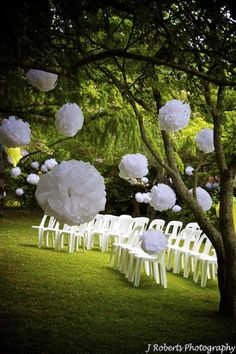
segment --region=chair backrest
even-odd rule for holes
[[[153,219],[148,227],[148,229],[163,230],[163,228],[165,224],[165,220],[161,219],[154,219],[154,221]]]
[[[146,229],[149,222],[149,218],[147,217],[135,217],[137,218],[133,218],[134,222],[133,227],[133,231],[136,226],[140,226],[142,227],[142,231],[140,232],[144,232]]]
[[[41,227],[43,227],[45,225],[46,221],[46,220],[48,217],[48,215],[44,214],[39,225]]]
[[[134,223],[134,219],[132,217],[128,218],[123,218],[125,217],[121,216],[118,218],[117,229],[117,233],[125,235],[129,235],[131,233]]]
[[[190,244],[192,237],[192,232],[194,232],[190,229],[184,229],[177,235],[175,243],[174,242],[175,247],[180,247],[185,249],[189,249],[190,248]]]
[[[200,250],[203,244],[205,245],[206,239],[207,241],[207,236],[204,234],[200,234],[200,236],[195,238],[195,240],[191,249],[192,252],[200,252]]]
[[[104,219],[104,215],[100,214],[97,214],[95,218],[94,223],[92,229],[95,230],[99,230],[103,228]]]
[[[143,225],[135,225],[133,229],[131,234],[130,235],[128,240],[127,243],[128,244],[131,246],[137,246],[141,243],[140,238],[140,237],[143,233]]]
[[[46,227],[53,228],[55,225],[57,221],[55,218],[56,217],[50,216],[49,220],[48,221],[48,225],[44,227]]]
[[[104,215],[104,221],[102,227],[104,231],[113,232],[115,232],[117,227],[118,217],[114,215],[113,215],[108,214]]]
[[[190,228],[195,230],[199,230],[200,228],[199,224],[195,222],[191,222],[189,223],[184,227],[186,228]]]
[[[176,238],[178,234],[179,234],[181,229],[183,225],[184,224],[180,221],[179,221],[173,220],[175,221],[171,221],[168,223],[164,232],[165,234],[169,234],[169,240],[172,239]]]
[[[207,236],[206,237],[206,241],[204,245],[203,251],[199,253],[201,253],[205,255],[209,255],[211,251],[213,248],[213,246],[211,242]]]

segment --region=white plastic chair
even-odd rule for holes
[[[102,252],[106,252],[108,248],[108,235],[113,234],[111,233],[116,233],[118,224],[118,217],[113,215],[105,215],[105,219],[103,225],[103,230],[101,230],[98,234],[101,241],[100,244],[101,250]]]
[[[43,243],[43,239],[45,235],[45,247],[48,247],[49,245],[49,238],[51,235],[52,241],[52,246],[55,247],[55,239],[56,233],[59,227],[59,223],[57,221],[54,217],[50,216],[48,223],[47,227],[46,225],[45,227],[45,223],[43,227],[42,227],[38,236],[38,248],[41,248]]]
[[[180,221],[173,220],[168,223],[164,231],[168,238],[168,243],[171,244],[172,244],[173,240],[174,242],[177,236],[180,232],[183,225],[184,224]]]
[[[152,271],[154,279],[158,284],[162,284],[164,288],[167,288],[167,279],[166,275],[165,258],[165,250],[156,255],[142,254],[140,254],[134,255],[136,264],[135,269],[134,282],[134,286],[137,287],[139,286],[142,268],[142,264],[146,262],[148,262],[152,267]]]
[[[32,228],[34,229],[38,229],[38,240],[41,236],[41,234],[45,225],[47,218],[49,218],[49,216],[45,214],[44,214],[39,225],[35,226],[37,225],[33,225]],[[31,237],[30,235],[29,243],[31,243]]]
[[[169,236],[167,248],[167,270],[170,270],[171,266],[172,258],[174,257],[175,259],[175,252],[181,247],[181,243],[183,243],[186,237],[187,236],[192,234],[192,230],[190,229],[183,229],[174,239],[175,242],[174,243],[170,243],[169,240],[171,237],[172,236]],[[192,240],[187,238],[188,242],[189,242]],[[166,234],[167,236],[169,235],[167,234]]]
[[[104,216],[103,214],[97,214],[95,218],[94,219],[93,223],[87,231],[87,249],[89,250],[93,248],[94,235],[98,232],[100,232],[102,229],[103,228]]]
[[[201,269],[201,287],[205,287],[206,285],[207,279],[212,277],[214,280],[217,270],[217,259],[215,250],[212,245],[211,241],[207,238],[207,239],[204,246],[203,252],[199,253],[196,258],[195,265],[193,280],[197,283],[198,281],[200,271]],[[212,272],[210,274],[210,267]]]
[[[180,271],[181,265],[184,270],[185,258],[189,256],[188,255],[191,249],[191,248],[195,248],[195,245],[198,244],[198,241],[202,232],[201,230],[195,230],[190,228],[188,229],[183,229],[187,231],[185,231],[185,237],[182,245],[179,245],[179,246],[175,248],[174,259],[173,273],[178,274]]]
[[[115,242],[121,243],[126,241],[131,233],[134,223],[134,221],[132,217],[128,215],[122,215],[118,217],[116,228],[115,230],[109,230],[109,231],[104,238],[104,243],[103,247],[106,251],[108,248],[108,244],[111,239]]]
[[[183,276],[188,279],[190,270],[193,272],[194,272],[197,258],[198,257],[201,255],[200,250],[203,246],[204,244],[205,246],[208,238],[205,234],[202,234],[198,239],[197,237],[193,245],[193,246],[189,251],[185,253],[184,264],[184,272]],[[207,248],[205,248],[205,250],[208,254]],[[209,249],[211,245],[211,243],[210,242],[209,245]]]
[[[185,228],[190,228],[195,230],[199,230],[200,228],[199,224],[196,222],[191,222],[187,224],[186,224]]]

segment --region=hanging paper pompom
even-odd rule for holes
[[[56,114],[55,118],[56,118],[55,122],[56,128],[60,133],[68,137],[72,137],[82,128],[84,120],[84,117],[82,112],[79,106],[75,103],[67,103],[62,106]]]
[[[16,168],[12,168],[11,171],[11,175],[12,177],[16,177],[20,175],[21,175],[21,169],[18,167],[14,167]]]
[[[19,162],[23,155],[22,156],[20,148],[5,148],[6,154],[7,154],[7,158],[8,162],[12,164],[15,168],[16,167],[18,162]]]
[[[167,245],[167,239],[161,230],[156,230],[150,229],[146,231],[145,232],[140,238],[141,244],[141,248],[146,252],[150,254],[157,254],[165,249]]]
[[[21,188],[17,188],[15,191],[16,195],[21,196],[24,194],[24,190]]]
[[[201,187],[197,187],[196,190],[196,197],[199,204],[203,210],[204,211],[208,211],[212,206],[212,199],[209,193],[202,188]],[[193,193],[192,189],[191,188],[190,192]]]
[[[173,206],[172,209],[173,212],[179,212],[183,209],[178,205],[177,204]]]
[[[150,205],[156,210],[162,211],[165,210],[169,209],[173,207],[176,201],[176,196],[172,188],[165,184],[159,183],[161,184],[157,184],[157,186],[152,187],[150,196],[151,198]]]
[[[39,168],[39,164],[38,161],[35,161],[31,163],[31,167],[37,170]]]
[[[189,166],[188,165],[185,169],[185,173],[190,176],[193,175],[194,169],[193,167]]]
[[[23,157],[28,155],[29,153],[27,150],[23,149],[22,151],[21,149],[21,154]]]
[[[46,165],[43,164],[41,167],[41,172],[46,173],[48,171],[48,167],[47,169]]]
[[[214,151],[214,144],[213,129],[207,128],[206,128],[199,131],[195,138],[196,143],[199,149],[205,153],[209,153],[213,151]]]
[[[207,182],[205,186],[207,189],[211,190],[212,188],[212,183],[208,182]]]
[[[123,156],[119,165],[119,169],[120,171],[119,176],[124,179],[130,179],[141,178],[145,176],[148,172],[148,163],[147,158],[142,154],[138,153],[136,154],[128,154]]]
[[[164,130],[170,132],[175,132],[180,130],[187,126],[189,123],[190,113],[191,113],[189,104],[186,104],[179,100],[174,99],[172,100],[167,102],[164,106],[160,108],[159,113],[159,125],[161,130]]]
[[[3,119],[2,123],[0,127],[0,143],[5,146],[8,147],[16,147],[29,144],[30,143],[31,131],[28,123],[16,118],[15,116],[9,116],[9,118],[7,119]]]
[[[54,166],[58,165],[57,161],[53,158],[49,159],[47,159],[44,163],[44,164],[48,170],[51,170]]]
[[[142,193],[139,192],[135,194],[135,198],[138,203],[143,203],[144,198]]]
[[[146,177],[142,177],[141,180],[143,184],[148,184],[149,182],[148,178]]]
[[[40,179],[40,177],[36,174],[32,174],[34,173],[30,174],[27,176],[27,181],[29,184],[33,184],[34,185],[38,183]]]
[[[58,76],[57,74],[52,73],[40,70],[32,69],[30,69],[27,74],[26,76],[28,81],[28,83],[42,91],[46,92],[54,89],[56,85],[56,83]]]
[[[55,167],[47,173],[41,176],[40,181],[37,186],[35,195],[39,204],[47,215],[54,216],[59,222],[74,225],[82,224],[90,221],[101,211],[105,209],[106,197],[104,179],[96,169],[96,168],[89,163],[81,161],[71,160],[69,161],[65,161]]]
[[[145,193],[143,193],[143,202],[148,204],[149,202],[150,204],[151,198],[151,193],[149,192]]]

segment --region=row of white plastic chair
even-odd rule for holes
[[[211,242],[205,234],[200,229],[184,228],[173,240],[170,236],[170,241],[167,248],[167,270],[171,270],[171,265],[173,262],[173,273],[178,274],[182,269],[184,278],[188,278],[190,270],[192,271],[193,275],[193,280],[197,283],[201,272],[201,286],[205,288],[208,277],[215,279],[217,271],[217,259],[216,254]]]
[[[170,221],[165,228],[165,221],[161,219],[155,219],[148,225],[149,219],[145,217],[141,217],[133,218],[129,215],[123,215],[119,216],[98,214],[91,222],[78,226],[72,226],[64,225],[60,230],[60,224],[55,218],[44,215],[39,226],[32,226],[38,230],[38,247],[41,248],[45,239],[45,246],[49,247],[49,240],[51,237],[51,245],[57,250],[62,250],[65,246],[65,239],[67,239],[69,253],[79,249],[80,244],[84,248],[91,249],[94,247],[95,237],[98,236],[98,245],[102,252],[107,252],[109,243],[112,243],[110,263],[114,255],[114,268],[119,269],[125,274],[129,280],[134,280],[136,287],[139,283],[138,276],[140,279],[140,264],[144,262],[146,273],[150,274],[147,258],[150,258],[150,264],[154,264],[152,267],[154,277],[158,282],[157,271],[157,267],[154,263],[158,263],[163,280],[162,284],[165,286],[166,278],[164,270],[160,264],[160,259],[165,260],[164,253],[155,257],[143,253],[139,245],[139,238],[147,228],[162,230],[168,238],[167,255],[167,270],[171,270],[171,265],[173,262],[173,273],[179,273],[182,269],[184,277],[188,278],[190,270],[193,272],[193,280],[197,282],[201,272],[201,286],[206,286],[207,279],[211,277],[215,278],[217,267],[217,258],[211,243],[204,233],[203,235],[197,223],[188,223],[183,230],[183,223],[180,221]],[[134,266],[138,264],[137,268],[137,275]]]
[[[68,249],[69,253],[73,253],[74,249],[78,250],[81,244],[84,252],[85,248],[85,235],[84,233],[85,225],[75,226],[70,226],[66,224],[63,225],[62,229],[60,229],[60,225],[58,221],[54,217],[50,217],[46,215],[44,215],[40,223],[40,225],[31,227],[38,230],[38,247],[41,248],[45,243],[45,247],[49,247],[50,242],[52,247],[59,251],[64,248],[65,244],[65,238],[67,238]],[[51,242],[49,241],[51,237]]]

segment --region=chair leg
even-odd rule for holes
[[[137,258],[135,271],[134,286],[137,287],[139,286],[141,274],[141,270],[143,261],[142,258]]]
[[[204,260],[203,262],[202,260],[202,265],[201,280],[201,287],[206,287],[206,285],[208,274],[208,262]]]

